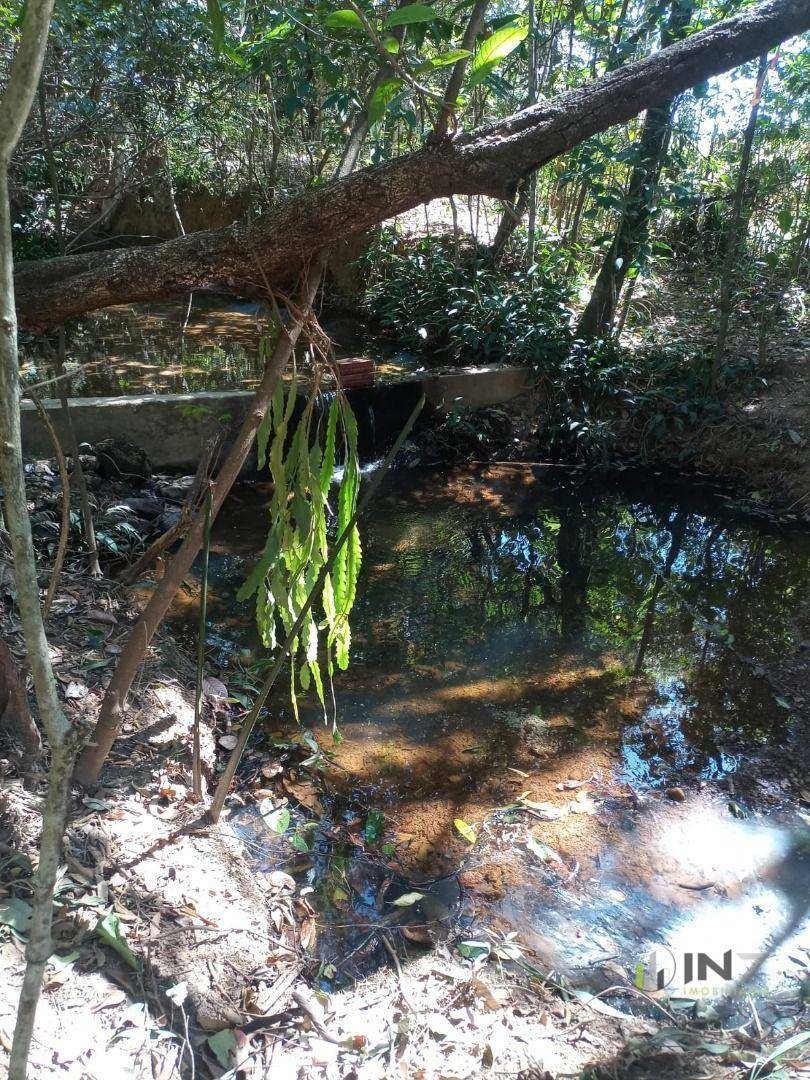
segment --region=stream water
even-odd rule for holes
[[[370,930],[399,920],[412,949],[448,932],[508,952],[593,990],[676,966],[665,979],[690,999],[717,985],[729,949],[736,978],[788,920],[800,923],[810,895],[810,856],[799,840],[808,821],[792,708],[772,673],[779,660],[809,636],[807,601],[810,537],[758,527],[724,512],[722,500],[604,487],[578,471],[497,466],[439,473],[416,471],[391,475],[362,528],[365,555],[353,623],[352,667],[335,680],[335,703],[342,742],[335,744],[318,708],[305,703],[299,728],[281,691],[243,772],[245,803],[231,818],[261,872],[282,867],[308,886],[317,921],[316,949],[330,983],[357,977],[385,958]],[[233,595],[264,541],[266,487],[240,487],[215,530],[208,652],[232,693],[247,692],[262,658],[248,610],[235,606]],[[807,973],[810,928],[804,928],[768,958],[758,985],[795,994]],[[288,799],[291,825],[282,836],[268,828],[263,812]],[[704,952],[716,965],[704,980],[689,979],[684,954]],[[307,728],[327,756],[307,766],[295,744]],[[191,636],[196,605],[193,590],[175,615]],[[290,759],[298,762],[280,789],[268,776]],[[398,908],[393,901],[409,889],[424,894],[416,904]],[[457,822],[471,826],[475,844],[461,834]]]
[[[260,380],[263,366],[259,359],[259,342],[268,325],[270,311],[261,303],[199,293],[177,301],[112,308],[72,321],[67,329],[66,355],[68,372],[73,376],[66,382],[70,397],[127,396],[254,388]],[[322,316],[322,324],[334,343],[336,356],[374,355],[377,359],[377,376],[384,380],[419,368],[418,359],[372,339],[359,318]],[[56,338],[38,336],[21,342],[21,375],[26,384],[37,384],[55,375]]]

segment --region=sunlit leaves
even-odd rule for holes
[[[401,78],[391,78],[383,81],[374,92],[368,106],[368,120],[371,125],[378,123],[382,118],[388,106],[404,84]]]
[[[390,28],[434,21],[437,16],[433,7],[421,4],[410,4],[402,7],[393,12],[386,18],[384,23],[385,27]]]
[[[484,81],[495,69],[501,61],[511,53],[524,41],[528,34],[528,19],[521,18],[506,25],[497,30],[479,47],[470,66],[468,82],[470,86],[475,86]]]
[[[452,50],[429,59],[421,63],[416,69],[417,73],[424,73],[444,66],[453,65],[458,61],[472,55],[469,50],[461,49]]]
[[[355,11],[348,9],[341,9],[328,15],[324,21],[324,25],[331,29],[364,29],[362,21]]]

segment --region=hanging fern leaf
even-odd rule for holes
[[[331,545],[347,529],[355,514],[360,484],[357,422],[343,394],[335,395],[329,404],[325,426],[315,422],[315,397],[310,396],[293,431],[291,427],[298,387],[294,379],[286,394],[277,386],[265,421],[258,430],[260,467],[268,466],[274,485],[270,508],[268,536],[261,556],[237,594],[240,601],[255,596],[257,625],[263,644],[269,649],[278,649],[279,627],[289,634],[331,555]],[[336,666],[341,669],[348,667],[351,642],[349,617],[354,604],[361,561],[360,531],[353,525],[335,560],[332,573],[325,576],[319,600],[321,616],[310,610],[290,648],[290,698],[294,713],[298,717],[298,695],[313,690],[326,716],[323,664],[330,679]],[[330,491],[340,444],[343,449],[343,474],[337,494],[334,514],[330,508]]]

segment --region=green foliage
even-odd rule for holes
[[[520,18],[496,30],[478,49],[470,66],[468,84],[472,87],[482,82],[492,73],[502,60],[517,48],[528,35],[528,19]]]
[[[677,343],[661,348],[627,349],[611,340],[590,342],[572,340],[568,290],[561,282],[560,253],[540,248],[537,263],[530,271],[518,266],[493,268],[486,252],[468,246],[459,248],[453,237],[425,238],[408,244],[387,229],[367,256],[369,283],[364,303],[384,332],[428,362],[473,364],[499,362],[531,365],[537,373],[540,400],[536,432],[540,452],[569,459],[604,461],[639,445],[644,453],[654,454],[656,447],[674,438],[688,447],[688,433],[723,413],[720,399],[708,391],[708,358],[701,352]],[[439,438],[446,436],[453,445],[474,446],[486,432],[480,416],[473,423],[462,412],[449,414]],[[757,377],[751,361],[735,362],[723,367],[724,385],[752,388]]]
[[[382,118],[389,104],[404,84],[403,80],[398,78],[391,78],[383,81],[375,91],[369,103],[368,110],[368,120],[371,125],[378,123]]]
[[[434,9],[430,6],[419,4],[411,4],[399,8],[393,12],[385,19],[384,24],[387,28],[391,28],[419,23],[426,23],[434,21],[437,17]]]
[[[324,425],[317,423],[316,398],[311,395],[294,426],[297,384],[294,378],[286,394],[279,383],[269,410],[257,434],[258,468],[269,467],[275,489],[269,511],[270,525],[263,554],[237,595],[240,601],[255,596],[257,626],[266,648],[276,650],[291,630],[330,556],[329,527],[329,496],[339,444],[344,450],[343,474],[336,497],[336,535],[346,530],[356,510],[360,480],[356,421],[344,394],[337,394],[330,403]],[[326,714],[322,661],[330,679],[336,666],[345,670],[349,662],[351,639],[349,616],[354,603],[361,560],[360,535],[355,523],[324,581],[320,597],[320,616],[311,608],[290,649],[290,699],[297,717],[298,693],[313,688]]]
[[[477,362],[539,363],[566,350],[570,335],[569,291],[557,275],[560,268],[553,253],[538,252],[538,263],[529,270],[518,267],[504,270],[493,267],[486,251],[468,246],[460,249],[452,237],[424,238],[413,244],[404,244],[392,229],[385,229],[364,259],[370,279],[363,304],[385,332],[407,349],[417,351],[433,362]]]
[[[707,391],[708,359],[703,353],[677,344],[658,349],[625,349],[613,341],[575,342],[560,362],[540,368],[541,402],[537,431],[538,442],[544,451],[558,456],[603,460],[622,451],[629,445],[640,445],[643,453],[653,452],[655,446],[676,437],[686,445],[685,434],[711,419],[718,419],[723,409],[720,400]],[[747,366],[741,370],[725,368],[728,380],[740,381],[754,375]]]

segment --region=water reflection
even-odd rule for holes
[[[73,374],[68,381],[69,397],[123,396],[220,390],[253,389],[263,374],[258,356],[260,339],[269,326],[270,311],[264,302],[244,301],[197,292],[179,301],[112,308],[71,321],[67,326],[67,370]],[[55,335],[21,340],[21,371],[24,382],[35,385],[54,376]],[[363,354],[367,333],[357,319],[323,317],[322,324],[332,340],[338,358]],[[381,357],[377,369],[380,377],[395,376],[417,367],[415,359],[405,354],[384,355],[375,346],[371,353]]]
[[[306,705],[301,714],[338,763],[330,779],[321,842],[327,846],[335,818],[360,820],[373,809],[385,813],[385,841],[393,845],[401,867],[431,876],[454,870],[469,856],[453,822],[461,817],[480,830],[474,860],[494,863],[510,886],[484,895],[491,925],[518,929],[529,946],[549,963],[586,969],[593,955],[615,955],[626,963],[667,925],[682,932],[688,918],[737,897],[744,906],[759,903],[743,868],[704,858],[688,838],[696,820],[702,823],[711,851],[725,837],[777,831],[762,851],[778,851],[783,829],[798,819],[788,797],[777,791],[764,801],[754,763],[759,746],[780,747],[790,734],[791,716],[768,670],[807,633],[800,604],[810,567],[810,543],[804,535],[773,532],[710,512],[697,501],[606,491],[587,478],[565,486],[548,484],[541,470],[492,470],[395,476],[364,526],[364,561],[353,625],[353,666],[334,685],[343,743],[334,749],[318,708]],[[217,596],[211,622],[235,685],[261,657],[247,611],[235,612],[231,597],[262,543],[264,491],[240,490],[216,536]],[[579,872],[569,881],[533,861],[524,844],[531,830]],[[525,792],[557,815],[541,823],[509,808]],[[294,729],[281,693],[272,705],[270,730]],[[782,898],[758,924],[766,937],[791,901]],[[352,925],[352,902],[335,911],[324,901],[323,918]],[[264,847],[268,863],[291,857],[287,838]],[[340,951],[350,939],[324,933],[324,950]],[[322,859],[305,869],[314,885],[326,872]],[[243,822],[255,840],[264,831],[249,811]],[[678,787],[677,803],[662,793]],[[734,819],[731,804],[750,820]]]

